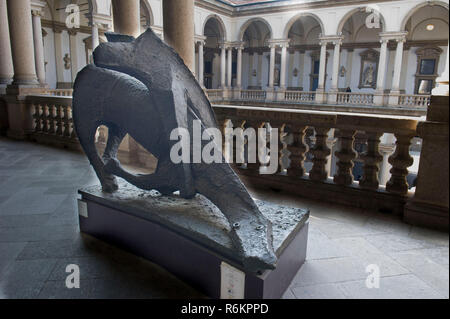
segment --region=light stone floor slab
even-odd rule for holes
[[[156,265],[88,236],[79,234],[76,200],[78,188],[97,183],[95,174],[82,154],[32,143],[16,142],[0,137],[0,298],[203,298],[201,294]],[[311,213],[307,260],[284,295],[285,299],[400,298],[448,298],[449,276],[449,234],[411,226],[404,223],[397,216],[323,203],[286,194],[250,189],[253,197],[284,205],[310,209]],[[80,266],[81,289],[69,289],[65,287],[66,267],[70,262]],[[370,273],[366,272],[368,265],[377,265],[380,271],[380,288],[367,289],[366,280]]]

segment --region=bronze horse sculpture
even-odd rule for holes
[[[170,132],[176,128],[184,128],[191,132],[193,120],[201,121],[202,131],[216,126],[215,116],[208,99],[198,83],[177,53],[149,29],[137,38],[111,33],[107,35],[109,42],[100,44],[94,51],[94,65],[89,65],[79,72],[74,85],[73,104],[73,117],[75,129],[81,144],[97,175],[105,192],[114,192],[118,188],[115,176],[121,177],[130,183],[144,190],[157,190],[166,195],[179,191],[182,198],[192,198],[198,193],[203,195],[219,208],[228,220],[231,226],[230,236],[246,271],[253,272],[275,268],[277,259],[272,247],[272,227],[270,222],[260,211],[243,184],[228,163],[184,163],[174,164],[169,157],[171,148],[177,142],[170,139]],[[124,170],[116,158],[119,145],[127,133],[158,159],[158,163],[155,173],[147,175],[135,175]],[[95,145],[95,132],[100,125],[108,126],[109,134],[106,148],[102,157],[98,155]]]

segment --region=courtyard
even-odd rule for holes
[[[157,265],[84,234],[80,234],[78,224],[77,191],[80,187],[96,184],[97,179],[85,156],[81,153],[28,142],[20,142],[0,137],[0,298],[206,298],[202,294],[187,285]],[[284,296],[288,299],[329,298],[335,299],[352,298],[381,298],[385,299],[414,298],[449,298],[449,234],[409,225],[402,222],[400,218],[389,214],[324,203],[279,192],[249,189],[254,197],[286,206],[309,208],[311,212],[307,259]],[[80,289],[66,289],[66,265],[75,264],[80,267]],[[366,278],[371,275],[365,271],[369,265],[375,265],[381,270],[379,288],[366,288]]]

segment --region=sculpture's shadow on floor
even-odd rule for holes
[[[157,299],[202,299],[206,297],[171,274],[164,269],[149,261],[83,233],[79,233],[80,248],[85,252],[86,257],[78,258],[74,258],[74,263],[79,262],[80,272],[81,278],[83,283],[83,273],[88,277],[92,278],[89,283],[91,286],[88,293],[84,298],[98,298],[102,299],[106,298]]]

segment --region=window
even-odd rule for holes
[[[442,53],[442,49],[438,47],[424,47],[420,48],[416,51],[417,59],[417,68],[415,76],[416,77],[415,90],[415,94],[424,94],[429,95],[434,87],[435,85],[435,80],[437,77],[437,67],[439,62],[439,58]]]

